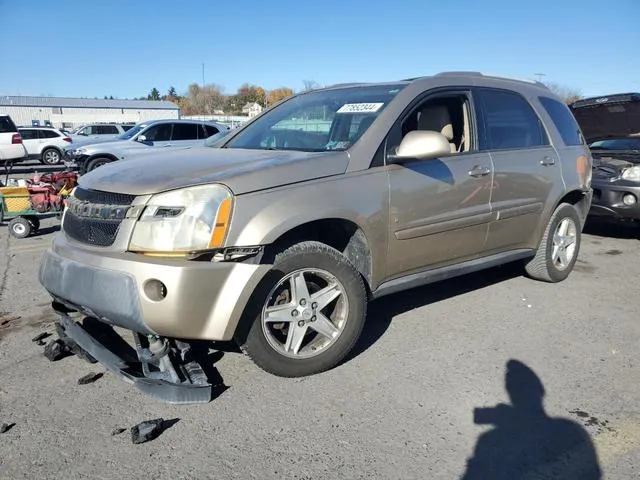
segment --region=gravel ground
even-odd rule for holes
[[[640,280],[640,239],[638,229],[590,225],[584,238],[579,262],[569,280],[552,286],[523,278],[515,268],[504,267],[391,296],[373,304],[364,336],[354,358],[328,373],[304,379],[280,379],[264,373],[238,353],[221,353],[213,359],[228,388],[208,405],[170,406],[146,397],[108,373],[91,384],[77,385],[79,377],[103,370],[74,356],[50,363],[31,339],[40,332],[53,331],[47,297],[37,282],[38,262],[58,222],[47,219],[42,235],[22,240],[10,239],[5,227],[0,227],[0,311],[3,316],[0,327],[0,423],[16,424],[0,437],[0,478],[97,478],[116,479],[134,475],[157,479],[253,478],[264,479],[407,478],[444,479],[462,478],[471,457],[505,471],[514,455],[534,457],[551,440],[557,450],[586,433],[596,452],[582,451],[579,464],[598,463],[605,479],[640,478],[640,324],[640,298],[635,287]],[[174,423],[154,441],[133,445],[129,429],[141,421],[161,417]],[[535,409],[535,379],[544,387],[544,412]],[[510,402],[510,394],[517,407],[478,412],[475,424],[474,409]],[[566,464],[576,475],[522,478],[589,478]],[[505,372],[510,359],[511,373],[508,393],[505,389]],[[474,473],[465,478],[498,478]],[[119,435],[111,435],[115,428],[127,429]]]

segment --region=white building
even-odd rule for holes
[[[9,114],[16,125],[22,126],[41,125],[51,125],[55,127],[69,129],[87,123],[99,122],[106,123],[135,123],[142,121],[160,119],[175,119],[180,118],[180,110],[176,104],[166,101],[90,99],[78,98],[15,96],[14,96],[0,96],[0,113]]]
[[[242,113],[248,115],[250,118],[256,116],[262,112],[263,108],[261,105],[255,102],[250,102],[245,105],[242,109]]]

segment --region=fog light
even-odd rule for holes
[[[628,206],[630,206],[636,204],[637,200],[635,196],[635,195],[628,193],[629,194],[625,194],[622,199],[624,204]]]
[[[154,279],[150,279],[145,282],[143,286],[144,292],[147,297],[152,301],[158,302],[162,300],[166,297],[167,293],[167,289],[165,285],[161,281]]]

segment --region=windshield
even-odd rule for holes
[[[383,110],[404,86],[402,83],[393,85],[354,87],[331,90],[319,90],[294,97],[275,107],[251,123],[229,141],[223,148],[233,148],[310,151],[340,151],[345,150],[358,140]]]
[[[119,136],[118,138],[123,140],[127,140],[133,138],[133,137],[147,126],[146,124],[138,124],[131,128],[127,131]]]
[[[601,150],[640,150],[640,138],[621,138],[619,139],[613,139],[597,141],[590,144],[589,147],[590,149]]]

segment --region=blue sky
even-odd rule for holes
[[[202,82],[202,62],[205,66],[205,82],[223,85],[225,93],[233,93],[244,82],[259,84],[268,89],[287,86],[300,91],[306,78],[325,85],[339,82],[392,80],[450,70],[467,70],[529,78],[544,72],[544,79],[580,89],[585,96],[625,91],[640,91],[640,27],[640,0],[546,0],[528,1],[468,0],[429,1],[425,0],[330,0],[314,1],[272,0],[214,1],[209,0],[101,1],[0,0],[0,34],[3,56],[0,78],[0,95],[113,96],[122,98],[146,95],[154,85],[163,93],[172,85],[182,94],[191,82]]]

